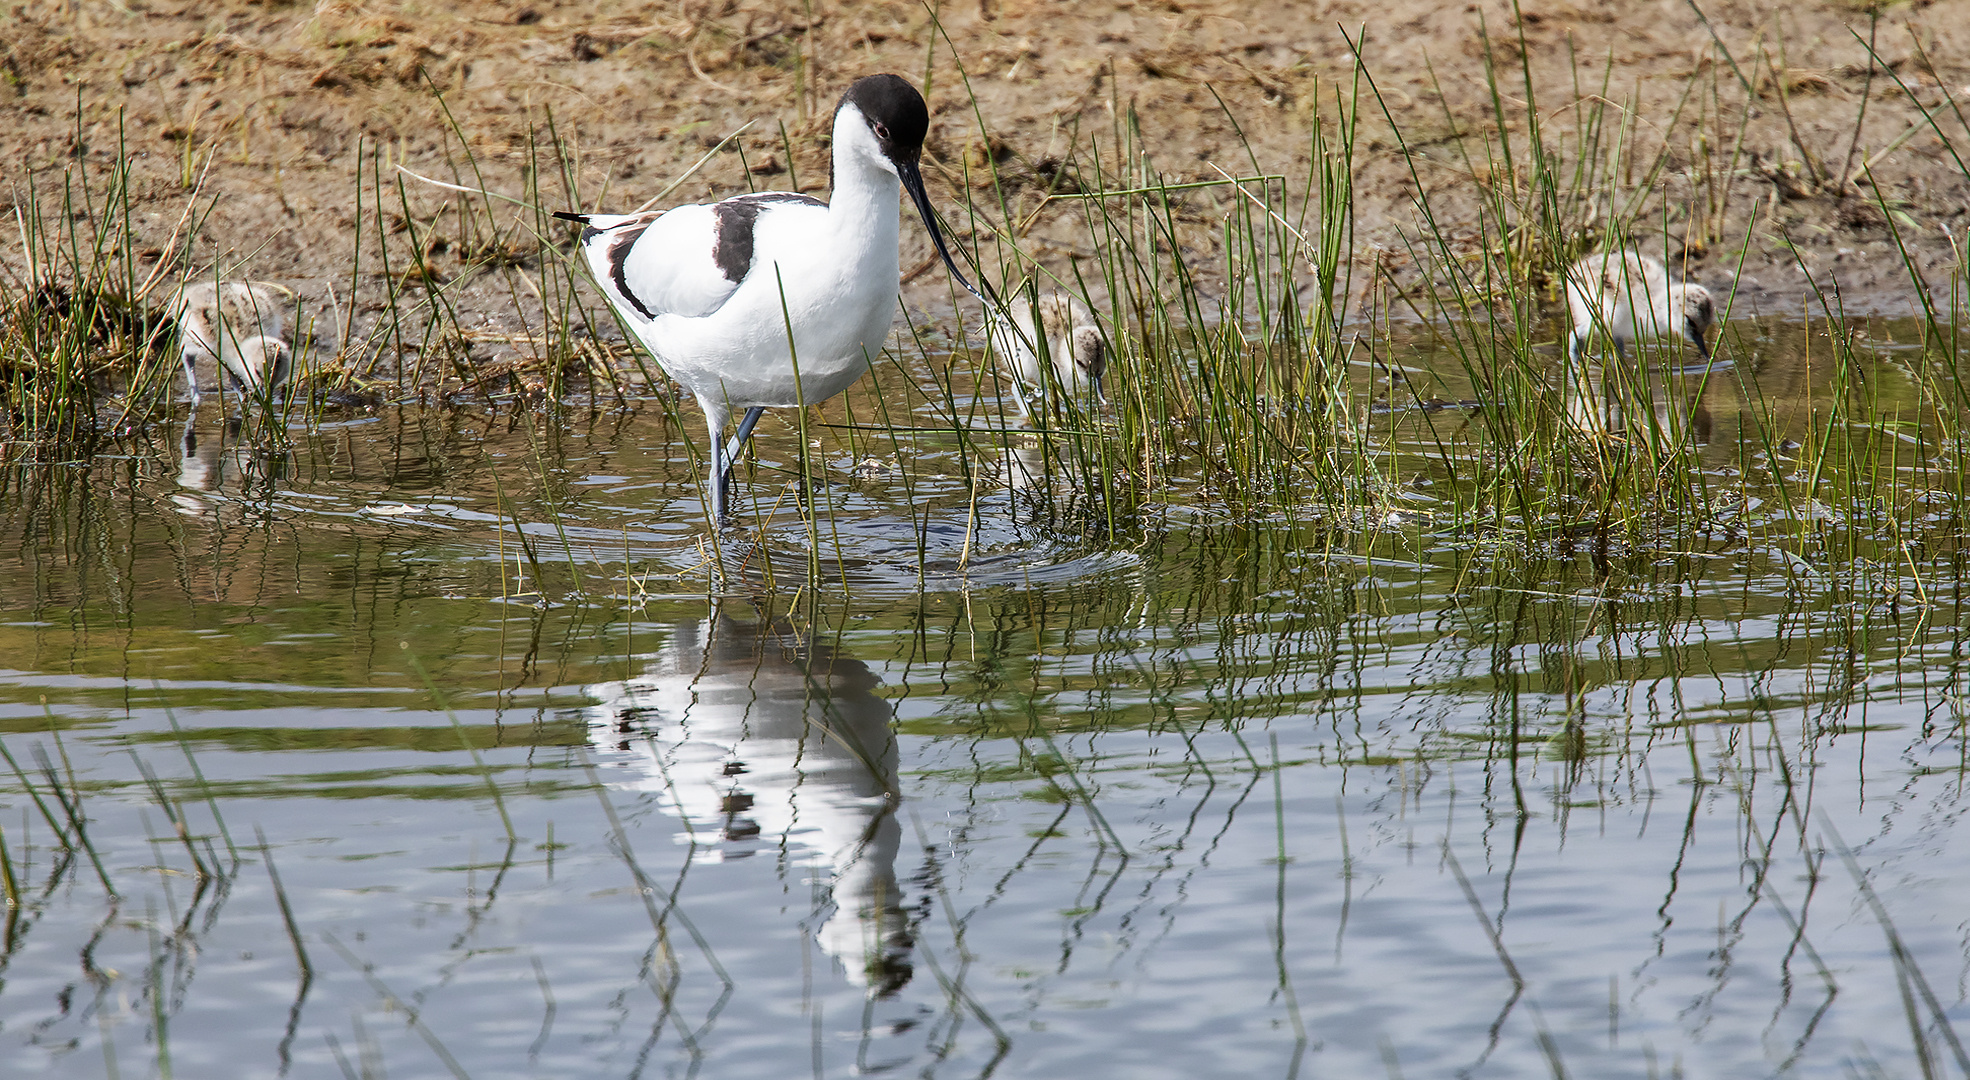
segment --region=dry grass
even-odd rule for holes
[[[198,260],[238,261],[299,288],[346,273],[357,219],[351,193],[365,153],[441,175],[468,149],[496,190],[518,191],[550,114],[565,137],[582,197],[633,205],[747,119],[760,122],[676,194],[680,200],[726,194],[749,185],[825,187],[824,125],[840,85],[869,69],[895,69],[929,85],[937,114],[930,147],[932,178],[953,218],[962,197],[979,199],[977,227],[1013,231],[1054,268],[1090,255],[1077,217],[1046,195],[1071,188],[1090,139],[1117,147],[1132,126],[1144,153],[1169,180],[1210,178],[1210,164],[1305,176],[1316,101],[1351,83],[1354,60],[1339,28],[1362,27],[1363,51],[1406,141],[1380,116],[1364,117],[1355,184],[1361,259],[1401,248],[1420,182],[1440,220],[1475,216],[1497,164],[1472,159],[1458,132],[1495,125],[1524,134],[1528,89],[1551,120],[1603,92],[1637,117],[1635,160],[1665,148],[1684,168],[1654,178],[1673,198],[1724,180],[1695,174],[1696,162],[1721,160],[1732,181],[1716,207],[1678,231],[1698,253],[1751,232],[1754,270],[1773,267],[1769,291],[1783,294],[1792,257],[1770,225],[1792,225],[1792,242],[1896,263],[1880,225],[1841,210],[1842,195],[1791,181],[1805,164],[1842,158],[1864,93],[1871,96],[1858,146],[1876,152],[1970,81],[1970,20],[1949,17],[1953,4],[1894,6],[1876,29],[1881,71],[1855,46],[1867,20],[1848,4],[1718,4],[1707,27],[1687,4],[1476,4],[1447,16],[1433,3],[1294,5],[1227,2],[970,2],[942,9],[941,29],[922,6],[907,2],[600,4],[174,3],[138,0],[125,6],[25,2],[0,58],[0,154],[16,201],[25,176],[114,152],[120,130],[136,160],[131,188],[145,251],[157,251],[191,186],[222,201],[201,233]],[[1970,190],[1931,134],[1918,133],[1872,167],[1880,191],[1922,223],[1919,258],[1944,258],[1935,228],[1970,203]],[[442,281],[477,265],[486,253],[448,237],[441,196],[418,191],[395,239],[424,219],[429,269]],[[1743,74],[1759,93],[1759,116],[1718,115],[1688,89]],[[1494,100],[1483,71],[1489,58],[1542,57],[1534,83]],[[1570,85],[1568,54],[1590,69],[1611,63],[1609,88]],[[466,143],[458,146],[431,91],[444,92]],[[506,259],[530,258],[538,238],[514,233]],[[1216,230],[1200,229],[1190,241],[1210,263]],[[1223,200],[1201,197],[1199,217],[1222,218]],[[1743,71],[1718,64],[1711,28]],[[1742,146],[1700,145],[1741,129]],[[18,275],[18,251],[6,244],[0,255]],[[915,298],[935,303],[934,275]],[[990,130],[981,132],[963,78]]]

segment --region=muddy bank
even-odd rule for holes
[[[1539,276],[1616,228],[1717,289],[1739,282],[1741,312],[1794,312],[1831,287],[1849,310],[1905,314],[1916,308],[1912,270],[1946,293],[1970,208],[1970,2],[1893,5],[1874,23],[1849,4],[1545,2],[1444,7],[1428,0],[1307,4],[1222,0],[977,0],[930,12],[913,2],[777,2],[361,4],[133,1],[125,4],[12,3],[0,71],[0,148],[13,209],[26,213],[33,185],[44,217],[58,208],[63,168],[132,155],[137,260],[161,259],[187,204],[206,212],[190,253],[192,266],[285,282],[312,302],[374,314],[416,242],[448,298],[489,328],[531,325],[538,303],[475,267],[537,259],[540,238],[506,208],[491,213],[499,228],[465,228],[457,196],[415,184],[398,203],[392,166],[590,210],[640,204],[743,124],[753,125],[669,196],[671,202],[718,197],[748,188],[826,189],[826,126],[839,88],[869,70],[896,70],[927,86],[934,114],[925,170],[942,211],[998,277],[1005,235],[1055,274],[1095,254],[1082,201],[1063,197],[1133,168],[1176,182],[1217,179],[1218,171],[1282,174],[1286,214],[1303,221],[1315,123],[1340,147],[1342,106],[1354,106],[1352,286],[1416,298],[1445,260],[1510,259]],[[1177,217],[1182,255],[1209,280],[1235,193],[1219,188],[1185,193]],[[356,259],[357,186],[381,175],[394,270]],[[952,303],[943,274],[919,273],[906,298],[934,312]],[[13,281],[27,281],[27,261],[11,228],[0,252]],[[906,270],[932,258],[922,231],[906,228]],[[1537,133],[1555,181],[1541,182],[1529,144]],[[1542,189],[1574,195],[1542,212]]]

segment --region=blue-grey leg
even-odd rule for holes
[[[713,521],[722,525],[726,518],[730,472],[745,442],[750,436],[764,410],[763,406],[754,406],[747,409],[730,443],[721,443],[720,438],[721,433],[715,426],[711,432],[711,448],[713,459],[710,481]]]
[[[764,411],[765,406],[752,406],[747,409],[726,451],[726,458],[728,470],[737,459],[745,443],[751,435]]]
[[[185,352],[181,356],[189,392],[195,410],[200,403],[201,399],[197,383],[193,354]]]
[[[710,516],[714,529],[723,525],[726,516],[725,501],[725,486],[726,470],[721,428],[722,424],[715,420],[709,422],[710,432],[710,467],[707,479],[710,502]]]

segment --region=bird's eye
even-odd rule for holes
[[[891,137],[890,132],[886,124],[878,121],[872,124],[872,130],[879,140],[887,142]]]

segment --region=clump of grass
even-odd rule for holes
[[[1068,289],[1099,311],[1113,357],[1106,410],[1045,412],[1022,434],[1002,406],[1011,387],[982,361],[942,372],[943,338],[915,327],[898,353],[954,439],[974,492],[1021,440],[1064,523],[1112,538],[1157,500],[1187,498],[1230,515],[1308,519],[1356,535],[1419,519],[1448,534],[1543,543],[1659,546],[1733,516],[1753,486],[1770,483],[1774,512],[1798,524],[1828,476],[1881,485],[1918,483],[1872,465],[1879,443],[1817,441],[1810,475],[1775,473],[1768,461],[1790,440],[1743,365],[1687,375],[1615,361],[1570,371],[1554,350],[1563,269],[1589,250],[1635,246],[1679,261],[1770,227],[1756,213],[1732,236],[1754,184],[1780,185],[1754,166],[1753,107],[1789,108],[1782,37],[1742,58],[1722,46],[1661,115],[1642,121],[1638,93],[1621,96],[1614,59],[1564,53],[1565,107],[1538,99],[1548,61],[1519,20],[1502,32],[1480,23],[1486,116],[1443,111],[1449,137],[1412,143],[1383,94],[1374,53],[1353,35],[1354,72],[1345,84],[1315,83],[1304,174],[1274,173],[1223,106],[1241,154],[1202,177],[1176,177],[1156,160],[1153,123],[1117,95],[1106,130],[1073,131],[1068,152],[1029,162],[996,137],[975,105],[980,152],[952,161],[963,189],[981,192],[953,234],[969,238],[992,280]],[[663,378],[598,313],[550,209],[584,205],[579,137],[546,112],[526,129],[517,193],[492,193],[469,131],[433,86],[429,101],[446,137],[439,178],[413,177],[376,144],[360,152],[349,270],[323,314],[335,348],[295,381],[303,420],[342,400],[504,400],[526,408],[582,390],[628,401],[632,375],[659,387]],[[120,395],[119,423],[146,422],[168,406],[173,365],[147,301],[166,266],[183,276],[186,244],[204,218],[197,196],[154,267],[140,275],[125,161],[99,167],[77,158],[54,187],[33,176],[22,224],[30,270],[0,289],[12,315],[0,335],[0,387],[16,429],[72,433],[100,423],[105,395]],[[1909,215],[1871,178],[1905,137],[1878,150],[1860,145],[1864,113],[1831,144],[1813,144],[1787,123],[1814,199],[1872,199],[1921,297],[1928,446],[1954,446],[1969,392],[1958,375],[1970,244],[1958,244],[1947,288],[1920,273]],[[1414,213],[1395,250],[1364,251],[1355,232],[1356,181],[1368,124],[1385,130],[1412,172]],[[1722,475],[1693,442],[1706,382],[1733,390],[1748,406],[1736,477]],[[1064,266],[1034,258],[1024,240],[1036,219],[1071,217],[1085,255]],[[1970,180],[1958,145],[1970,127],[1948,102],[1924,110],[1924,124]],[[803,416],[797,490],[831,482]],[[1432,197],[1424,169],[1453,173],[1476,198],[1452,206]],[[1879,62],[1873,25],[1855,49],[1915,97],[1895,66]],[[878,397],[876,424],[896,437],[914,423]],[[1411,363],[1419,338],[1450,364]],[[1840,423],[1865,424],[1866,400],[1853,397]],[[956,295],[959,343],[978,325]],[[1844,319],[1834,292],[1820,290],[1821,316]],[[1842,372],[1867,361],[1840,338]],[[1416,267],[1414,279],[1397,281],[1389,262]],[[506,323],[485,325],[488,303]],[[358,319],[359,297],[378,314]]]
[[[1751,364],[1682,371],[1645,355],[1571,372],[1555,345],[1563,269],[1592,249],[1665,251],[1672,266],[1730,240],[1748,254],[1754,236],[1725,233],[1746,202],[1751,118],[1763,92],[1722,47],[1708,79],[1691,79],[1666,115],[1640,120],[1636,97],[1617,104],[1614,63],[1567,55],[1573,103],[1552,112],[1536,97],[1538,62],[1520,21],[1504,41],[1480,26],[1490,115],[1482,125],[1451,114],[1448,151],[1411,144],[1375,78],[1375,58],[1353,38],[1356,80],[1317,104],[1306,176],[1270,177],[1256,154],[1206,181],[1176,180],[1156,165],[1142,115],[1116,100],[1113,130],[1081,140],[1051,175],[1073,175],[1075,186],[1018,206],[1005,193],[1037,172],[1029,162],[985,158],[997,218],[973,208],[972,229],[1010,278],[1033,262],[1019,247],[1024,222],[1062,206],[1078,211],[1095,258],[1076,263],[1068,281],[1106,315],[1113,343],[1112,409],[1097,430],[1057,432],[1072,485],[1122,509],[1181,490],[1234,511],[1314,518],[1359,531],[1405,516],[1411,478],[1431,483],[1428,519],[1448,535],[1654,548],[1739,521],[1747,484],[1774,484],[1765,514],[1797,528],[1824,506],[1904,506],[1936,472],[1883,467],[1896,452],[1884,439],[1848,437],[1880,426],[1851,336],[1833,335],[1837,376],[1824,386],[1837,405],[1816,427],[1809,468],[1776,472],[1767,464],[1795,438],[1761,402]],[[1421,288],[1381,277],[1354,289],[1353,170],[1364,114],[1379,117],[1412,167],[1414,227],[1404,231],[1402,261],[1420,268]],[[1920,295],[1931,385],[1931,446],[1960,443],[1963,385],[1954,375],[1968,253],[1958,246],[1946,303],[1920,273],[1909,244],[1901,254]],[[1834,149],[1794,144],[1820,166],[1815,197],[1848,200],[1882,151],[1857,150],[1862,112]],[[1735,470],[1720,472],[1700,442],[1712,390],[1746,402]],[[1473,213],[1434,202],[1419,166],[1427,158],[1464,176],[1478,195]],[[1449,369],[1407,371],[1394,361],[1418,332],[1451,360]],[[1402,328],[1349,305],[1387,285],[1416,329]],[[1819,314],[1837,326],[1847,322],[1834,293],[1818,291]],[[1934,121],[1942,107],[1929,111],[1935,135],[1954,155],[1956,136]],[[1216,266],[1175,255],[1187,248],[1216,250]],[[1783,72],[1785,58],[1760,49],[1756,65]],[[1727,359],[1744,355],[1729,326],[1720,345]],[[1448,382],[1455,410],[1429,391]],[[1203,227],[1216,227],[1215,243],[1193,242]],[[1906,226],[1882,203],[1891,233]]]
[[[227,279],[234,267],[192,265],[190,253],[217,200],[205,198],[197,181],[168,234],[160,238],[140,224],[132,188],[132,157],[119,137],[116,151],[95,163],[77,134],[78,151],[55,176],[30,172],[21,178],[15,216],[22,263],[0,274],[0,404],[9,434],[17,445],[50,439],[59,444],[156,422],[169,414],[182,380],[177,331],[168,309],[179,288],[188,281]],[[262,416],[288,401],[285,392],[248,397],[249,416]],[[295,351],[304,356],[309,346],[306,321],[293,319],[303,330]]]
[[[14,217],[24,263],[18,273],[0,277],[0,408],[13,431],[71,439],[97,423],[97,408],[113,384],[155,378],[164,368],[165,320],[147,308],[143,300],[158,283],[158,274],[139,275],[129,160],[120,149],[106,166],[92,167],[85,152],[76,155],[46,190],[40,176],[26,176]]]
[[[491,191],[469,135],[434,85],[431,99],[444,131],[445,160],[441,178],[425,177],[389,163],[388,148],[377,145],[358,155],[364,163],[356,187],[357,224],[349,292],[358,293],[366,277],[382,281],[381,313],[360,333],[350,318],[329,369],[345,386],[366,382],[446,399],[509,398],[526,404],[555,400],[578,388],[622,402],[629,391],[626,373],[650,374],[637,353],[615,344],[582,302],[582,272],[562,240],[566,228],[551,218],[552,209],[580,205],[578,151],[549,110],[525,131],[521,189],[516,195]],[[494,303],[502,319],[520,322],[516,329],[487,328],[483,310],[465,311],[462,296],[469,287],[476,303]]]
[[[581,387],[624,399],[623,372],[637,367],[585,314],[574,263],[547,238],[560,236],[548,211],[576,202],[574,156],[551,114],[528,132],[521,213],[507,213],[484,186],[468,137],[434,91],[433,106],[447,123],[448,172],[465,191],[438,196],[397,169],[382,146],[367,146],[352,193],[355,215],[347,277],[329,284],[324,312],[299,304],[291,314],[297,363],[290,384],[247,409],[253,417],[311,422],[338,404],[375,404],[406,395],[540,403]],[[0,414],[14,438],[65,438],[155,422],[169,412],[180,389],[175,330],[165,310],[180,281],[233,279],[247,272],[244,260],[195,265],[190,254],[218,201],[202,191],[202,170],[188,161],[186,204],[167,238],[138,224],[132,187],[132,157],[120,142],[113,154],[76,153],[56,172],[31,172],[19,178],[15,223],[22,259],[0,276]],[[467,286],[484,293],[488,280],[497,280],[522,325],[516,330],[492,329],[461,311],[459,296]],[[380,314],[359,320],[358,308],[373,297]],[[319,358],[321,329],[333,337]],[[263,428],[278,439],[279,423]]]

